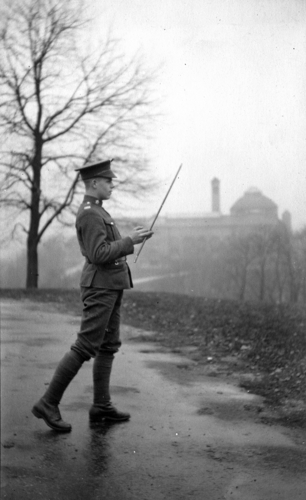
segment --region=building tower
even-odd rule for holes
[[[212,188],[212,212],[215,213],[220,213],[220,183],[219,179],[215,178],[213,178],[211,182]]]

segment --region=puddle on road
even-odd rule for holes
[[[72,387],[63,404],[63,417],[73,423],[73,431],[68,435],[60,435],[44,427],[43,423],[29,418],[32,395],[23,394],[22,412],[11,425],[5,450],[6,456],[7,493],[26,500],[38,497],[53,500],[60,498],[79,500],[99,498],[133,500],[137,498],[152,500],[193,498],[215,500],[219,498],[241,500],[261,499],[272,500],[303,498],[294,495],[282,496],[282,483],[280,479],[276,490],[280,493],[279,497],[269,495],[269,478],[274,474],[286,474],[286,466],[294,473],[288,482],[291,488],[298,483],[304,455],[300,449],[294,448],[290,439],[273,428],[257,424],[242,407],[257,397],[219,379],[204,376],[195,363],[185,358],[167,353],[158,354],[154,348],[140,344],[135,347],[145,351],[138,356],[133,345],[133,354],[127,349],[121,353],[126,364],[112,389],[119,401],[134,409],[130,423],[107,425],[88,424],[88,411],[92,400],[88,396],[92,390],[90,365]],[[223,420],[219,414],[227,408],[228,418]],[[262,489],[257,495],[255,485],[260,482]],[[30,374],[33,376],[33,367],[28,358]],[[11,435],[18,423],[18,435]],[[44,368],[53,367],[53,363],[46,363]],[[34,349],[28,349],[32,357]],[[234,408],[238,408],[236,420]],[[146,366],[153,370],[145,370]]]

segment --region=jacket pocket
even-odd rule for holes
[[[83,270],[80,283],[80,286],[87,287],[89,287],[93,284],[92,283],[97,271],[97,269],[94,269],[90,268],[92,269],[87,269]]]

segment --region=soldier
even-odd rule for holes
[[[122,238],[112,218],[102,206],[102,202],[110,198],[114,187],[113,180],[116,176],[111,169],[111,161],[104,161],[78,169],[85,185],[86,193],[76,217],[76,230],[81,252],[86,258],[81,277],[81,295],[83,306],[81,325],[76,341],[60,362],[44,396],[33,406],[32,413],[38,418],[42,418],[49,427],[58,432],[71,432],[71,425],[63,420],[58,407],[64,392],[85,361],[94,358],[93,367],[93,384],[94,400],[89,412],[90,421],[97,422],[107,419],[114,421],[124,421],[130,418],[130,414],[116,410],[111,401],[109,386],[113,359],[121,344],[119,331],[120,323],[120,307],[124,290],[133,287],[130,271],[125,257],[134,252],[134,245],[141,243],[152,236],[153,232],[137,226],[129,236]]]

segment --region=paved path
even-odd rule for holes
[[[297,500],[306,498],[305,469],[305,434],[261,424],[245,411],[245,406],[254,404],[259,399],[216,377],[195,376],[189,368],[190,360],[159,351],[155,344],[135,342],[137,330],[123,326],[124,343],[116,359],[112,381],[112,395],[117,406],[132,413],[132,421],[110,426],[103,425],[91,427],[88,420],[88,410],[92,402],[91,362],[85,364],[66,392],[61,407],[63,417],[73,425],[72,433],[63,435],[53,432],[31,414],[31,407],[43,392],[59,360],[73,342],[79,321],[76,317],[57,313],[49,306],[28,302],[3,301],[1,305],[2,357],[2,467],[1,498],[5,499],[142,500],[277,500]]]

